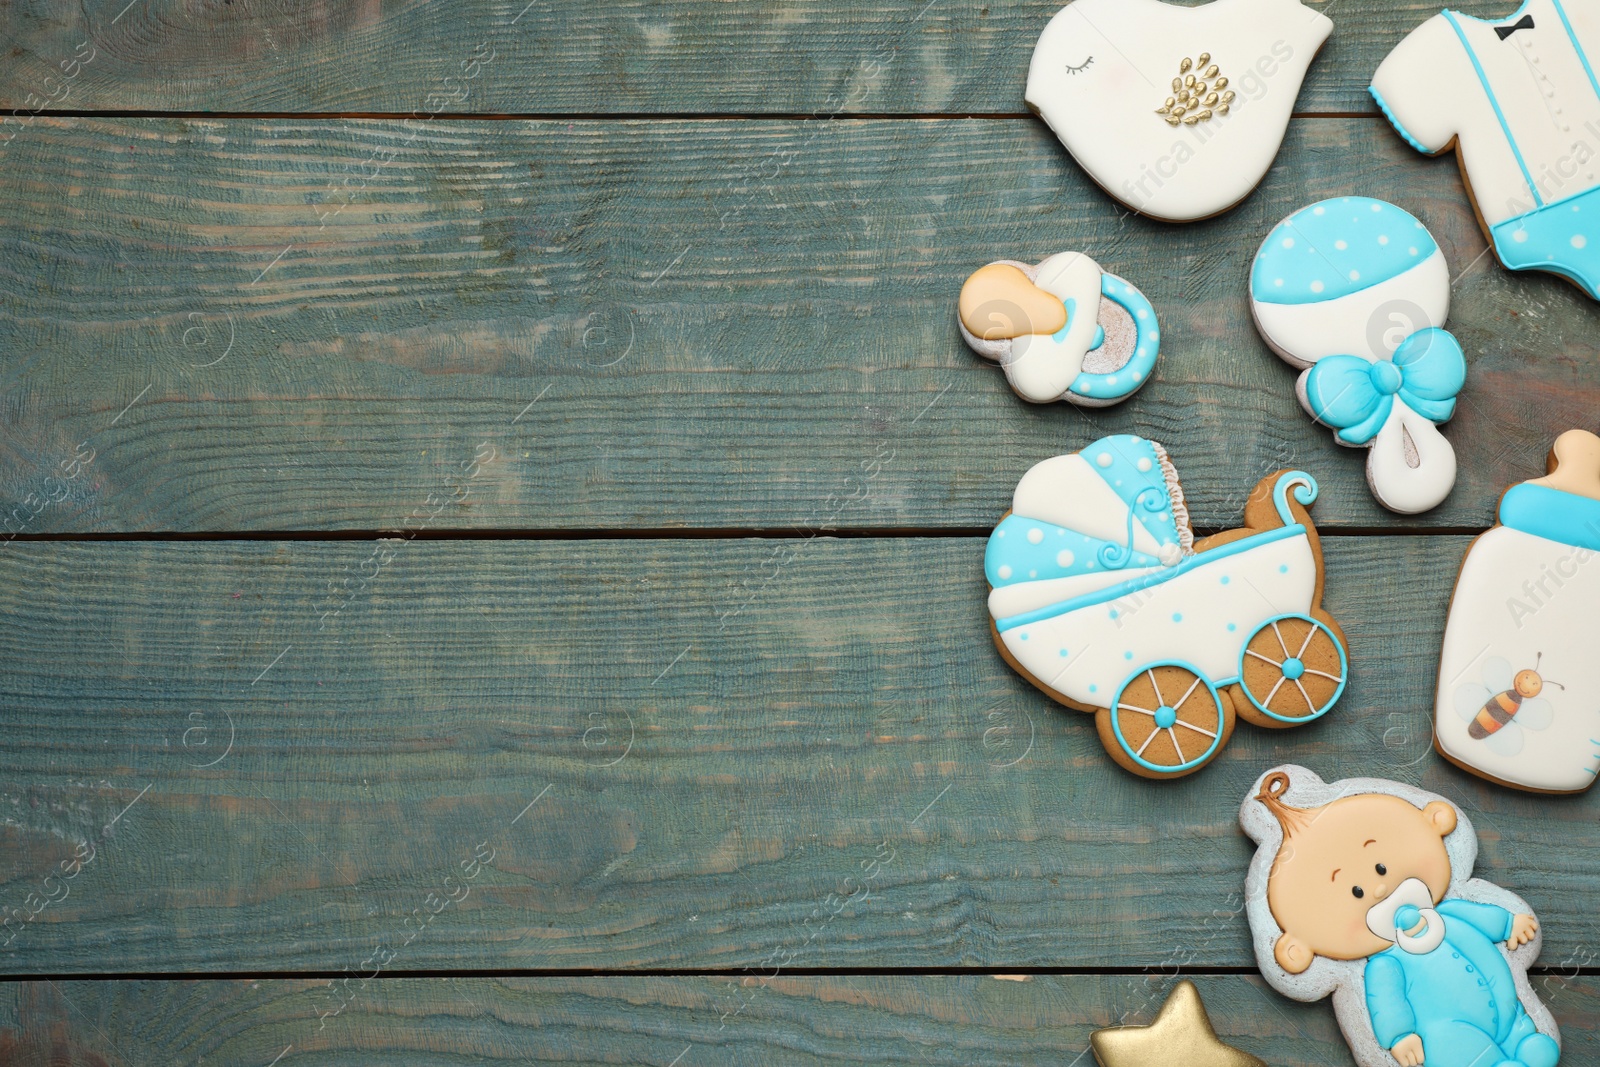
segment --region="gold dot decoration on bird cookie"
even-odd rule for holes
[[[1229,88],[1229,79],[1221,75],[1209,52],[1203,52],[1195,59],[1184,57],[1180,63],[1178,75],[1171,80],[1171,94],[1155,113],[1163,117],[1169,126],[1187,125],[1191,126],[1212,120],[1214,116],[1228,114],[1237,94]]]
[[[1146,1026],[1124,1026],[1095,1031],[1091,1036],[1091,1047],[1101,1067],[1268,1067],[1264,1062],[1253,1056],[1224,1044],[1216,1036],[1194,983],[1184,980],[1175,987],[1154,1022]]]

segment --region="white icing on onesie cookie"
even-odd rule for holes
[[[1435,717],[1435,746],[1442,755],[1469,771],[1510,786],[1534,791],[1564,793],[1589,789],[1600,769],[1600,659],[1593,650],[1594,617],[1600,612],[1600,437],[1575,429],[1556,439],[1550,460],[1550,475],[1512,486],[1500,501],[1499,524],[1475,540],[1464,560],[1452,602],[1441,655]]]
[[[1027,104],[1046,121],[1078,163],[1112,196],[1143,215],[1180,223],[1223,213],[1246,197],[1265,175],[1281,145],[1305,72],[1334,25],[1328,18],[1296,0],[1217,0],[1199,7],[1183,7],[1154,0],[1075,0],[1055,15],[1039,39],[1032,58],[1026,92]]]
[[[1591,0],[1528,0],[1512,16],[1491,22],[1448,10],[1420,25],[1383,61],[1369,91],[1399,132],[1418,151],[1436,155],[1456,146],[1479,215],[1502,263],[1513,270],[1543,270],[1563,276],[1593,297],[1600,298],[1600,40],[1600,7]]]
[[[1044,692],[1070,707],[1093,712],[1102,743],[1113,759],[1136,775],[1167,779],[1194,772],[1214,758],[1230,737],[1237,715],[1257,725],[1276,729],[1311,722],[1328,712],[1342,693],[1349,670],[1344,639],[1336,623],[1320,607],[1322,572],[1319,541],[1305,507],[1316,498],[1316,483],[1303,472],[1282,471],[1261,481],[1245,506],[1245,526],[1195,542],[1178,478],[1161,445],[1130,435],[1117,435],[1035,465],[1017,485],[1012,510],[992,533],[984,559],[994,640],[1005,659]]]
[[[1014,261],[998,261],[981,268],[966,280],[959,298],[958,323],[968,345],[983,356],[1000,364],[1017,395],[1036,403],[1064,400],[1082,407],[1108,406],[1128,398],[1148,381],[1159,354],[1160,334],[1154,308],[1140,291],[1121,278],[1103,272],[1091,258],[1078,253],[1060,253],[1034,267]]]
[[[1556,1067],[1560,1056],[1559,1030],[1530,985],[1527,972],[1540,950],[1541,926],[1526,901],[1495,884],[1471,877],[1479,843],[1465,812],[1442,797],[1397,782],[1356,778],[1327,784],[1307,768],[1286,765],[1262,775],[1241,807],[1240,824],[1258,846],[1246,878],[1245,901],[1258,967],[1273,989],[1295,1000],[1313,1002],[1332,995],[1337,1018],[1357,1065],[1370,1067]]]
[[[1442,252],[1420,220],[1392,204],[1366,197],[1344,197],[1313,204],[1280,223],[1263,242],[1251,269],[1251,306],[1259,330],[1272,349],[1289,364],[1304,369],[1296,388],[1302,407],[1319,422],[1333,429],[1339,444],[1368,448],[1367,478],[1374,495],[1388,509],[1409,515],[1438,505],[1452,489],[1457,468],[1453,449],[1434,427],[1453,416],[1456,395],[1464,384],[1466,365],[1460,345],[1442,327],[1449,309],[1449,269]]]

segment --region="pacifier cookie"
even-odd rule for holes
[[[1039,38],[1030,65],[1025,100],[1058,137],[1071,155],[1107,193],[1140,214],[1176,223],[1219,215],[1245,198],[1266,174],[1282,143],[1305,72],[1334,26],[1328,18],[1297,0],[1218,0],[1191,8],[1152,0],[1073,0],[1053,17]]]
[[[1417,151],[1436,156],[1455,147],[1481,225],[1502,263],[1511,270],[1538,270],[1558,274],[1600,300],[1600,130],[1600,9],[1590,0],[1527,0],[1511,17],[1489,21],[1447,10],[1420,25],[1387,56],[1373,77],[1369,91],[1399,133]]]
[[[1471,877],[1479,843],[1466,813],[1446,799],[1411,786],[1378,779],[1351,779],[1327,784],[1306,768],[1288,765],[1263,774],[1241,807],[1240,823],[1258,847],[1246,878],[1245,902],[1258,966],[1270,986],[1289,998],[1310,1003],[1332,995],[1337,1018],[1355,1060],[1362,1067],[1556,1067],[1560,1052],[1558,1027],[1529,984],[1527,970],[1540,953],[1540,923],[1525,900],[1494,884]]]
[[[1036,465],[1019,481],[1010,510],[989,538],[985,559],[992,635],[1003,658],[1034,685],[1066,706],[1093,713],[1101,742],[1115,761],[1135,774],[1163,780],[1193,773],[1214,758],[1231,736],[1237,715],[1261,727],[1285,728],[1313,721],[1328,712],[1344,691],[1349,669],[1345,639],[1336,622],[1320,608],[1323,578],[1319,540],[1306,508],[1316,498],[1316,482],[1304,472],[1282,471],[1259,482],[1245,506],[1245,526],[1195,541],[1175,469],[1159,443],[1119,434]]]
[[[1388,509],[1406,514],[1424,512],[1442,502],[1455,483],[1455,452],[1435,427],[1453,416],[1456,396],[1465,382],[1466,362],[1459,343],[1442,327],[1449,310],[1449,269],[1442,251],[1420,220],[1394,205],[1367,197],[1341,197],[1311,205],[1286,218],[1265,239],[1254,261],[1250,281],[1252,313],[1261,335],[1282,359],[1303,371],[1296,388],[1302,407],[1318,422],[1333,429],[1340,445],[1368,448],[1367,479],[1375,498]]]
[[[1103,407],[1127,399],[1147,382],[1159,354],[1160,332],[1153,306],[1138,289],[1115,275],[1106,273],[1088,256],[1072,252],[1053,255],[1035,267],[1013,261],[997,261],[975,271],[964,283],[958,302],[958,322],[963,338],[975,352],[1000,364],[1013,388],[1021,398],[1037,403],[1064,400],[1082,407]]]
[[[1475,540],[1463,561],[1443,638],[1435,713],[1435,747],[1444,757],[1472,773],[1515,788],[1556,794],[1587,791],[1600,771],[1600,661],[1593,652],[1594,619],[1600,607],[1600,436],[1574,429],[1561,435],[1553,445],[1546,476],[1512,486],[1500,500],[1497,525]]]

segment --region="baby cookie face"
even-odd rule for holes
[[[1373,917],[1374,912],[1390,913],[1406,903],[1423,910],[1442,899],[1451,881],[1450,861],[1442,839],[1456,828],[1455,809],[1440,801],[1419,809],[1401,798],[1379,794],[1366,794],[1345,798],[1309,812],[1277,804],[1286,838],[1268,882],[1268,900],[1273,916],[1285,932],[1274,950],[1280,966],[1292,974],[1303,972],[1317,955],[1344,960],[1363,958],[1395,943],[1393,916]],[[1416,899],[1397,903],[1392,897],[1416,895],[1421,887],[1427,890]],[[1273,808],[1275,797],[1264,802]]]

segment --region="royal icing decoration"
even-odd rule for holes
[[[1255,259],[1250,279],[1252,311],[1259,330],[1271,348],[1289,364],[1304,369],[1296,388],[1302,406],[1315,420],[1333,429],[1340,445],[1368,448],[1367,478],[1373,494],[1383,506],[1400,513],[1419,513],[1440,504],[1453,487],[1457,467],[1453,449],[1435,427],[1453,416],[1456,396],[1465,381],[1466,363],[1459,343],[1442,328],[1449,309],[1449,270],[1442,251],[1420,220],[1394,205],[1367,197],[1343,197],[1314,204],[1285,219],[1266,237]]]
[[[1564,793],[1588,790],[1600,769],[1600,660],[1593,651],[1593,623],[1600,602],[1600,437],[1575,429],[1555,440],[1547,476],[1512,486],[1499,502],[1499,524],[1475,540],[1462,564],[1444,636],[1435,712],[1435,746],[1443,756],[1465,769],[1503,784],[1534,791]]]
[[[1014,261],[998,261],[981,268],[967,279],[959,297],[958,322],[965,341],[979,354],[1000,364],[1014,390],[1026,400],[1039,403],[1062,400],[1084,407],[1108,406],[1128,398],[1148,381],[1159,354],[1160,333],[1154,309],[1142,293],[1122,278],[1103,272],[1091,258],[1078,253],[1060,253],[1034,267]]]
[[[1527,970],[1541,947],[1538,921],[1525,901],[1492,883],[1471,877],[1478,842],[1467,815],[1449,801],[1414,787],[1377,779],[1352,779],[1328,784],[1304,767],[1284,766],[1264,774],[1241,807],[1241,825],[1258,846],[1246,880],[1246,909],[1259,968],[1271,986],[1292,999],[1310,1002],[1332,996],[1337,1017],[1357,1064],[1369,1067],[1556,1067],[1560,1049],[1556,1025],[1529,985]]]
[[[1194,772],[1215,757],[1232,733],[1236,714],[1262,727],[1289,727],[1312,721],[1328,712],[1344,690],[1348,671],[1345,640],[1336,622],[1320,608],[1323,575],[1318,537],[1305,507],[1316,498],[1316,482],[1301,471],[1284,471],[1262,480],[1245,505],[1245,527],[1194,541],[1178,477],[1161,445],[1126,434],[1038,463],[1018,483],[1011,509],[991,535],[985,557],[992,628],[998,648],[1010,664],[1048,695],[1071,707],[1094,713],[1101,741],[1118,764],[1145,777],[1170,778]]]
[[[1600,298],[1600,135],[1600,9],[1590,0],[1531,0],[1502,22],[1486,21],[1448,10],[1422,24],[1395,48],[1377,70],[1369,91],[1396,128],[1415,149],[1434,156],[1455,146],[1479,215],[1502,263],[1512,270],[1542,270],[1564,276],[1593,297]]]
[[[1079,164],[1111,195],[1137,212],[1169,221],[1190,221],[1220,214],[1244,199],[1267,172],[1281,145],[1306,70],[1332,29],[1332,21],[1297,0],[1217,0],[1195,8],[1150,0],[1073,0],[1048,23],[1033,53],[1026,90],[1027,104],[1045,120]]]
[[[1266,1067],[1262,1060],[1223,1043],[1217,1038],[1198,991],[1192,982],[1184,980],[1177,983],[1154,1022],[1146,1026],[1128,1025],[1094,1031],[1091,1035],[1091,1048],[1100,1067]]]

